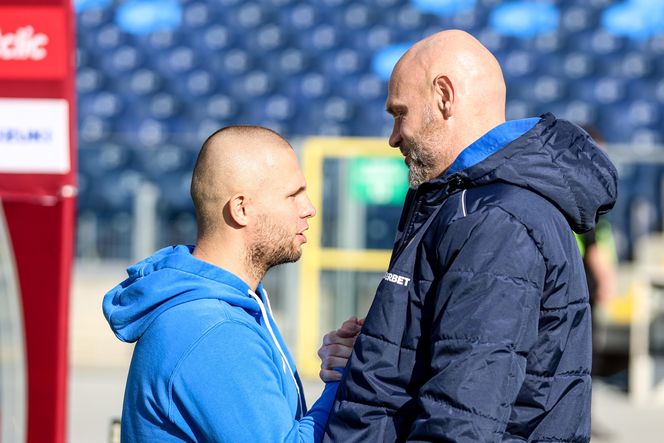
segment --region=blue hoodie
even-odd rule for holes
[[[124,342],[136,342],[125,391],[121,434],[123,442],[217,441],[234,442],[320,442],[338,384],[328,382],[321,397],[308,412],[294,363],[272,318],[267,295],[260,284],[256,293],[241,279],[227,271],[191,256],[192,248],[180,245],[163,249],[128,269],[128,278],[105,295],[103,303],[104,314],[116,336]]]

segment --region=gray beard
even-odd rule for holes
[[[422,138],[418,142],[412,141],[408,150],[410,158],[409,172],[408,176],[409,188],[416,189],[423,183],[433,178],[432,172],[436,164],[436,157],[432,152],[425,148],[426,145],[431,146],[435,143],[433,136],[435,132],[433,111],[428,104],[425,108],[424,122],[422,130]]]
[[[421,145],[415,145],[414,148],[409,151],[410,161],[408,177],[409,187],[412,189],[416,189],[423,183],[432,178],[433,177],[429,177],[431,173],[431,165],[434,159],[434,156],[422,149]]]

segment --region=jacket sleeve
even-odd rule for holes
[[[327,384],[320,398],[303,418],[296,420],[284,392],[283,383],[293,383],[288,374],[286,378],[280,373],[289,370],[275,363],[272,356],[272,350],[257,332],[244,324],[228,321],[217,325],[205,335],[179,364],[172,377],[168,416],[178,426],[198,441],[219,442],[223,441],[292,442],[317,442],[321,440],[339,382]]]
[[[544,260],[535,242],[524,225],[512,215],[497,207],[490,207],[452,222],[438,246],[440,275],[432,296],[436,297],[430,339],[430,376],[418,391],[419,414],[410,429],[409,440],[427,440],[457,442],[477,442],[500,441],[507,425],[513,404],[525,378],[526,356],[537,339],[540,300],[546,272]]]

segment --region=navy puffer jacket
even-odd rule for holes
[[[432,441],[437,442],[586,442],[590,439],[591,366],[591,316],[583,264],[572,230],[580,233],[593,228],[598,215],[607,212],[616,200],[617,172],[608,158],[579,127],[546,113],[531,130],[477,164],[452,175],[435,179],[408,193],[389,268],[379,287],[362,331],[357,340],[328,424],[325,441],[346,442]]]

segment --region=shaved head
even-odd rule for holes
[[[449,30],[435,34],[416,43],[400,59],[393,70],[388,87],[387,111],[396,118],[389,145],[400,148],[409,167],[409,182],[413,188],[444,173],[462,150],[487,132],[505,121],[506,88],[501,68],[495,57],[476,39],[468,33],[458,30]]]
[[[279,165],[276,154],[279,150],[292,150],[290,144],[277,133],[267,128],[256,126],[229,126],[216,131],[203,143],[193,173],[190,191],[197,215],[199,236],[207,234],[218,227],[223,218],[221,213],[224,204],[231,195],[240,191],[254,193],[276,177]]]
[[[454,86],[454,93],[462,102],[464,113],[478,116],[495,115],[504,117],[506,88],[501,68],[494,55],[474,37],[466,32],[458,30],[450,30],[437,33],[418,42],[400,59],[393,72],[393,77],[410,74],[417,83],[423,88],[432,84],[437,77],[446,76]]]

